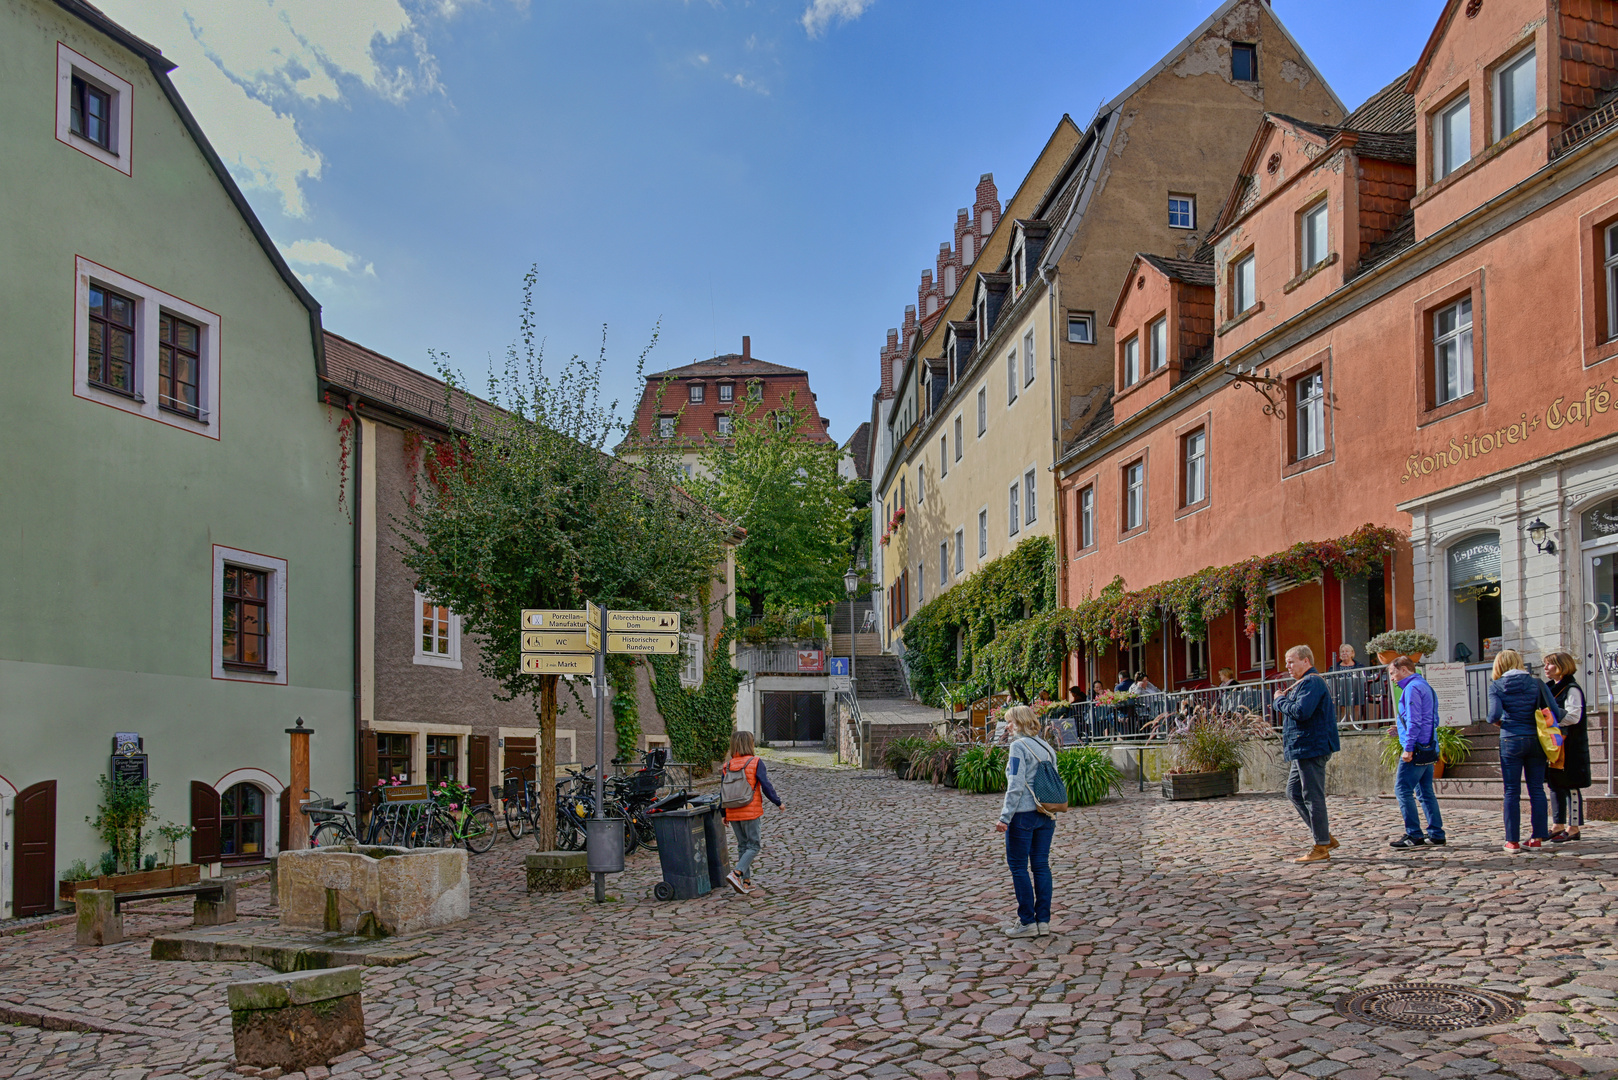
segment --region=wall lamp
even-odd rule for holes
[[[1554,555],[1558,550],[1554,539],[1547,538],[1550,531],[1549,527],[1537,517],[1525,527],[1530,539],[1534,543],[1538,551]]]

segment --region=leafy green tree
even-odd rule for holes
[[[767,414],[751,401],[735,416],[731,440],[711,446],[704,454],[708,475],[691,478],[689,485],[699,500],[746,530],[747,536],[736,552],[738,593],[748,598],[753,614],[788,608],[799,610],[845,597],[842,578],[849,561],[852,495],[851,486],[837,474],[838,450],[834,444],[808,441],[798,430],[809,414],[789,394],[783,404]]]
[[[627,427],[617,417],[617,401],[604,405],[599,392],[606,345],[594,362],[576,357],[549,369],[535,331],[532,270],[525,279],[520,340],[510,348],[504,369],[491,374],[486,404],[468,396],[444,358],[436,357],[452,409],[469,417],[464,429],[426,454],[427,481],[397,521],[403,538],[402,557],[424,595],[455,610],[480,647],[479,671],[500,684],[502,701],[525,695],[534,699],[545,768],[554,766],[558,675],[525,674],[520,670],[522,609],[580,609],[588,599],[608,608],[674,610],[698,615],[721,557],[725,525],[679,489],[676,462],[653,451],[633,466],[611,456],[604,448]],[[555,835],[554,799],[541,797],[540,838]]]

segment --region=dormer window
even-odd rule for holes
[[[1154,372],[1164,367],[1166,363],[1167,344],[1166,339],[1166,318],[1159,318],[1151,323],[1149,327],[1150,355],[1150,370]]]
[[[1015,250],[1012,259],[1013,287],[1019,294],[1024,286],[1024,267],[1025,249],[1020,243]]]
[[[761,381],[755,380],[748,383],[748,399],[752,401],[762,401],[763,395],[763,385]]]
[[[1469,95],[1463,95],[1436,115],[1433,122],[1432,141],[1435,180],[1446,178],[1469,161],[1471,156],[1471,124]]]
[[[727,437],[732,436],[734,432],[732,415],[723,412],[716,417],[717,423],[717,432],[720,436]]]
[[[990,327],[987,312],[986,298],[980,301],[978,308],[977,320],[980,328],[986,337],[990,331]]]
[[[1125,387],[1133,386],[1140,379],[1140,372],[1139,339],[1137,335],[1126,340],[1123,346],[1123,383]]]
[[[676,418],[672,416],[660,416],[658,419],[658,436],[663,439],[668,439],[672,438],[675,432]]]
[[[1300,220],[1300,230],[1301,270],[1309,270],[1320,264],[1327,258],[1329,246],[1327,204],[1323,199],[1303,214]]]
[[[705,385],[701,383],[693,383],[689,385],[689,401],[692,403],[703,403],[705,399]]]
[[[1233,264],[1231,270],[1231,284],[1233,296],[1232,315],[1240,315],[1253,307],[1256,302],[1255,261],[1252,253],[1248,253]]]
[[[727,382],[718,383],[718,400],[721,402],[730,402],[734,400],[734,384]]]
[[[1530,46],[1511,59],[1497,71],[1495,78],[1496,138],[1503,138],[1529,122],[1536,115],[1536,61],[1534,48]]]

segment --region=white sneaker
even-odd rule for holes
[[[739,874],[733,870],[727,876],[725,880],[738,894],[745,894],[748,890],[744,884]]]
[[[1039,931],[1037,922],[1026,924],[1016,924],[1006,927],[1005,933],[1008,938],[1025,938],[1038,936]]]
[[[1048,936],[1051,934],[1050,925],[1048,922],[1037,922],[1037,936]]]

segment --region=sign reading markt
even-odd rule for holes
[[[595,658],[594,653],[571,654],[525,653],[521,656],[521,671],[525,674],[560,674],[589,676],[593,674]]]

